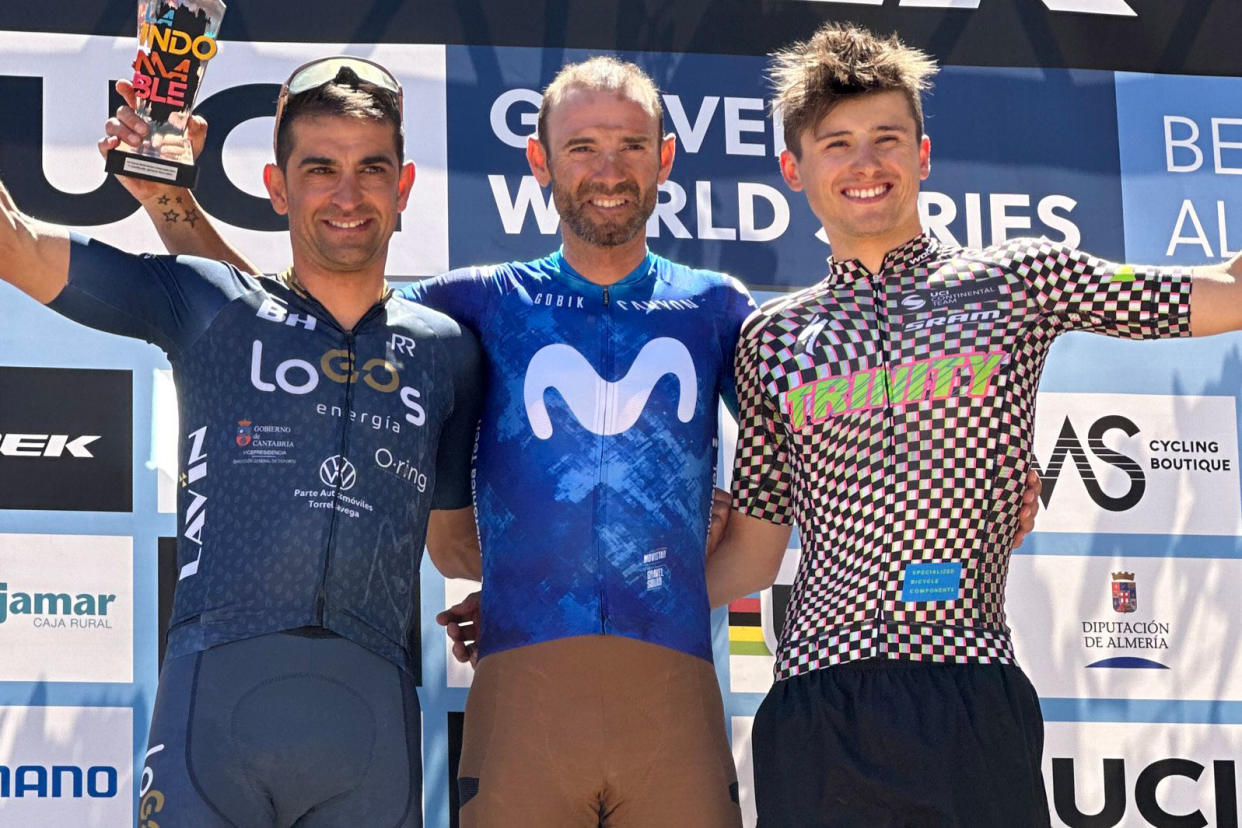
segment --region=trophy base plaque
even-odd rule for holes
[[[105,171],[177,186],[189,188],[194,186],[197,176],[197,165],[179,163],[168,159],[137,154],[116,149],[107,151],[105,166]]]

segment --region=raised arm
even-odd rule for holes
[[[1191,332],[1193,336],[1205,336],[1242,329],[1242,252],[1228,262],[1217,265],[1194,268],[1191,298]]]
[[[229,262],[245,272],[260,274],[260,270],[220,235],[210,218],[203,212],[190,190],[126,176],[117,176],[120,182],[140,204],[153,224],[168,252],[177,255],[192,255]],[[118,80],[115,87],[126,102],[105,124],[105,135],[97,144],[101,156],[123,143],[137,147],[149,129],[146,124],[133,110],[135,100],[132,86],[128,80]],[[196,115],[191,118],[187,133],[195,158],[201,153],[206,136],[208,122]]]
[[[0,278],[10,283],[43,304],[51,302],[62,291],[68,280],[70,243],[68,231],[62,227],[35,220],[20,211],[4,185],[0,181]]]

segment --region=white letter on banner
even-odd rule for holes
[[[921,191],[919,195],[919,206],[923,225],[941,242],[956,246],[959,242],[948,227],[957,215],[957,207],[952,198],[943,193],[927,191]]]
[[[528,137],[535,134],[537,122],[537,111],[541,101],[541,95],[533,90],[519,88],[508,90],[496,98],[490,110],[490,121],[493,132],[497,139],[511,147],[519,149],[526,149]],[[518,135],[508,127],[507,118],[508,111],[513,105],[522,102],[533,104],[533,110],[521,114],[519,120],[525,126],[531,127],[528,135]]]
[[[1030,199],[1028,195],[1022,194],[993,193],[990,197],[990,219],[992,244],[1000,244],[1009,238],[1008,231],[1012,229],[1017,230],[1030,230],[1031,224],[1029,216],[1012,216],[1007,214],[1006,208],[1011,206],[1022,207],[1029,207]]]
[[[736,240],[736,230],[732,228],[718,228],[712,226],[712,183],[708,181],[696,181],[696,209],[698,240]]]
[[[758,98],[743,98],[725,97],[726,155],[764,156],[765,152],[765,144],[743,143],[742,132],[765,133],[766,123],[762,117],[764,106],[763,100]],[[742,110],[759,111],[760,119],[743,119],[741,115]]]
[[[739,206],[739,231],[741,240],[762,242],[774,240],[780,237],[788,227],[790,215],[788,205],[780,191],[766,184],[754,182],[738,182]],[[772,221],[766,228],[755,228],[754,198],[762,198],[772,205],[774,216]]]
[[[664,96],[665,106],[680,144],[690,154],[699,152],[706,135],[719,100],[719,96],[705,96],[702,100],[693,125],[689,122],[679,95],[668,94]]]
[[[522,177],[516,195],[510,200],[505,176],[498,174],[490,174],[488,178],[504,231],[510,235],[521,235],[527,213],[533,209],[540,233],[551,236],[558,231],[559,217],[554,207],[550,193],[545,199],[542,189],[535,178],[529,175]]]
[[[1241,250],[1229,250],[1226,219],[1225,202],[1221,200],[1217,200],[1217,212],[1221,258],[1228,258],[1238,254]]]
[[[1199,135],[1198,125],[1191,119],[1180,116],[1173,116],[1165,115],[1164,120],[1164,126],[1166,157],[1166,171],[1171,172],[1191,172],[1199,169],[1203,161],[1203,156],[1202,152],[1195,143]],[[1179,146],[1190,150],[1195,159],[1193,163],[1186,165],[1177,165],[1174,161],[1174,150]],[[1190,127],[1190,134],[1188,138],[1173,139],[1171,126],[1175,123]]]
[[[1222,162],[1222,149],[1242,149],[1242,142],[1234,141],[1225,141],[1221,139],[1220,126],[1242,126],[1242,119],[1234,118],[1211,118],[1215,168],[1216,174],[1225,174],[1242,175],[1242,167],[1235,166],[1231,167],[1224,166]]]
[[[1064,236],[1062,242],[1071,247],[1078,247],[1081,241],[1081,232],[1077,225],[1067,217],[1057,214],[1053,211],[1060,208],[1067,213],[1072,211],[1077,205],[1077,201],[1067,195],[1050,195],[1040,200],[1037,209],[1038,218],[1050,229],[1059,230]]]
[[[1187,198],[1182,204],[1174,231],[1166,252],[1166,256],[1172,256],[1177,245],[1184,244],[1197,244],[1202,247],[1206,257],[1211,258],[1213,255],[1204,230],[1191,201]],[[1181,235],[1187,217],[1198,231],[1196,236],[1190,237]]]
[[[691,234],[677,214],[685,208],[687,202],[686,191],[673,180],[669,180],[659,186],[660,192],[667,193],[669,197],[667,202],[658,201],[652,215],[647,222],[646,233],[648,237],[656,238],[660,237],[659,226],[662,221],[669,229],[675,238],[684,239],[692,238]]]
[[[1074,12],[1136,17],[1137,13],[1123,0],[1043,0],[1045,6],[1053,11]]]

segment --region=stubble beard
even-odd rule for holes
[[[562,187],[554,178],[552,182],[553,196],[562,222],[573,234],[587,243],[604,247],[619,246],[630,241],[643,231],[656,206],[657,189],[652,187],[644,191],[634,182],[624,182],[612,188],[593,186],[582,186],[576,195],[570,193],[567,187]],[[618,221],[596,222],[586,216],[590,197],[599,196],[629,196],[635,205],[626,218]]]

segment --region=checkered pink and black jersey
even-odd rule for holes
[[[798,523],[804,547],[777,653],[776,679],[865,658],[1014,663],[1004,612],[1004,589],[1025,474],[1030,459],[1036,388],[1051,343],[1063,331],[1085,330],[1134,339],[1189,335],[1189,269],[1123,267],[1043,239],[1018,239],[981,251],[941,245],[925,235],[889,252],[875,275],[856,261],[830,261],[830,274],[818,285],[766,304],[747,321],[736,355],[740,430],[734,472],[734,505],[744,514],[778,523]]]

